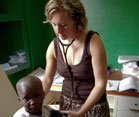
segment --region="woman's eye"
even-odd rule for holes
[[[66,24],[61,24],[62,27],[66,27],[68,25]]]
[[[54,27],[59,26],[63,28],[66,28],[67,26],[67,24],[57,24],[59,25],[52,23],[51,25]]]
[[[56,26],[56,24],[52,24],[52,26]]]

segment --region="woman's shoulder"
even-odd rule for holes
[[[87,36],[88,35],[89,35],[90,33],[91,37],[96,38],[94,37],[99,37],[99,33],[93,30],[88,30]]]
[[[48,49],[54,49],[55,43],[57,42],[57,38],[54,38],[50,43],[48,47]]]
[[[55,56],[55,51],[54,44],[54,40],[52,40],[49,45],[47,49],[46,53],[49,57],[51,55]]]
[[[99,34],[96,32],[92,30],[87,30],[86,32],[86,36],[85,43],[89,43],[87,44],[92,43],[91,45],[95,43],[93,42],[96,41],[100,40]]]
[[[104,46],[103,42],[100,37],[98,33],[94,31],[90,30],[92,31],[89,30],[87,36],[91,35],[89,36],[91,37],[87,37],[90,38],[86,41],[88,44],[89,48],[88,48],[90,52],[90,53],[94,53],[93,54],[103,50],[104,50]],[[91,55],[92,55],[92,54],[91,54]]]
[[[90,43],[93,44],[100,43],[101,39],[98,32],[92,31],[93,30],[89,31],[88,32],[88,36],[90,32],[91,37],[90,35]]]

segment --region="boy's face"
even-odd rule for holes
[[[18,91],[19,96],[19,100],[21,104],[25,107],[26,111],[30,112],[30,113],[34,114],[40,111],[42,108],[43,101],[44,97],[44,93],[42,89],[42,87],[36,87],[30,88],[29,86],[27,87],[23,89],[23,88]]]

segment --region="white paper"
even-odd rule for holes
[[[134,89],[138,90],[137,86],[138,88],[136,81],[136,79],[132,77],[127,77],[129,78],[126,78],[120,81],[119,88],[119,90],[120,92],[132,89]]]
[[[16,65],[10,66],[9,63],[5,63],[1,64],[1,65],[4,71],[7,71],[15,68],[19,66]]]
[[[108,80],[107,83],[106,90],[109,91],[118,91],[119,82],[121,81],[117,80]]]
[[[120,55],[118,58],[118,62],[121,63],[123,63],[131,61],[139,61],[139,56],[135,56],[125,55]]]
[[[64,78],[64,77],[61,76],[57,73],[59,72],[56,72],[54,78],[52,86],[53,85],[57,85],[62,86]],[[41,68],[39,69],[31,75],[34,76],[38,77],[41,81],[42,81],[44,77],[45,70]]]

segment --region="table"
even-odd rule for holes
[[[139,94],[134,92],[122,92],[110,91],[105,92],[107,93],[107,97],[110,108],[111,109],[113,109],[113,112],[111,116],[114,117],[139,117]]]

